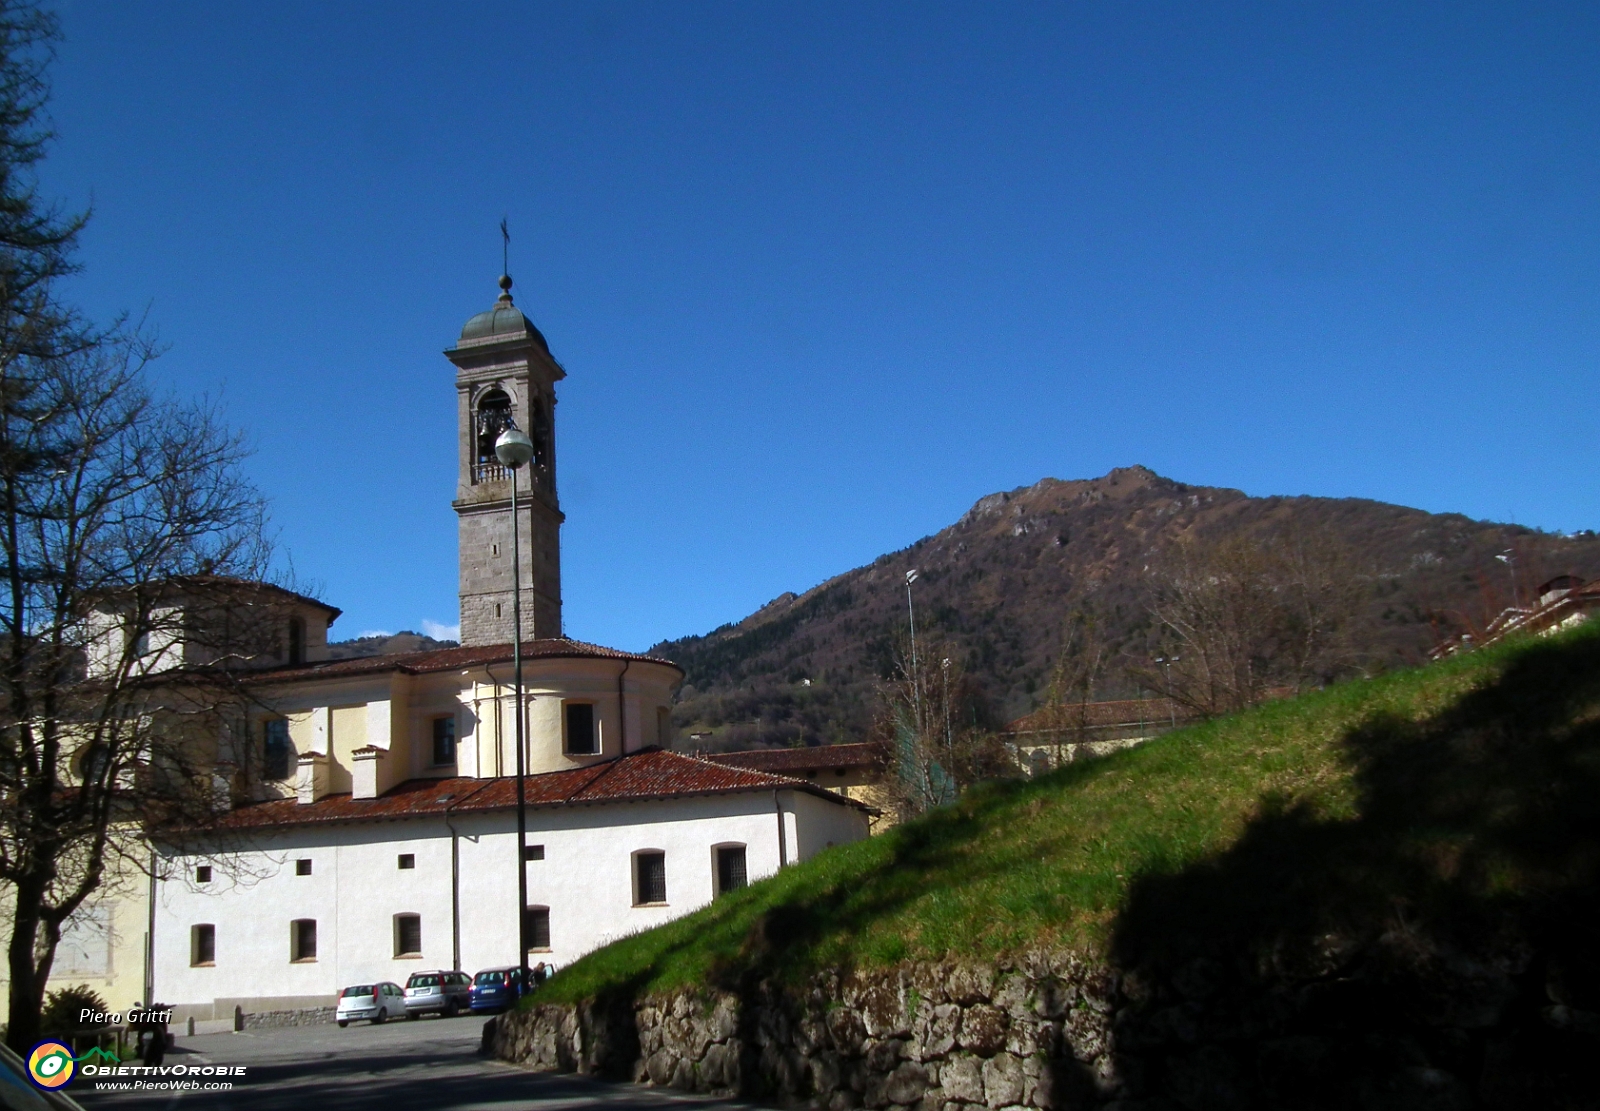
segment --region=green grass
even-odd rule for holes
[[[1600,631],[1582,630],[1553,640],[1513,642],[1418,669],[1345,684],[1169,734],[1140,748],[1069,766],[1047,777],[975,788],[955,805],[876,838],[831,850],[668,925],[618,941],[570,965],[534,998],[542,1003],[700,985],[730,986],[766,974],[793,980],[824,966],[867,968],[914,958],[992,958],[1044,945],[1133,962],[1207,937],[1255,947],[1336,927],[1368,928],[1394,914],[1468,925],[1476,912],[1593,886],[1600,771]]]

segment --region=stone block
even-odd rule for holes
[[[972,1103],[984,1103],[984,1092],[982,1074],[982,1060],[971,1056],[956,1055],[943,1062],[940,1072],[941,1087],[951,1099]]]
[[[982,1062],[982,1077],[986,1103],[992,1109],[1021,1103],[1023,1096],[1023,1073],[1020,1059],[1006,1053],[1002,1053]]]
[[[1009,1024],[1004,1012],[988,1004],[979,1004],[965,1008],[963,1012],[956,1042],[963,1048],[983,1056],[988,1056],[997,1052],[1004,1046]]]
[[[951,1000],[964,1006],[990,1002],[994,982],[994,968],[981,965],[958,965],[952,969],[948,981],[948,995]]]
[[[929,1086],[927,1071],[921,1064],[907,1061],[900,1064],[888,1076],[885,1087],[885,1094],[890,1103],[904,1105],[914,1104],[922,1098]]]

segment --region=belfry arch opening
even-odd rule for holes
[[[506,477],[507,471],[499,462],[495,454],[495,442],[512,418],[513,411],[511,399],[502,389],[494,388],[482,394],[477,400],[474,416],[476,447],[473,471],[473,483],[492,481]]]

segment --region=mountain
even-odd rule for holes
[[[1250,497],[1239,490],[1183,484],[1135,465],[1089,480],[1044,479],[1035,485],[986,496],[946,529],[799,594],[786,593],[742,620],[705,634],[659,643],[650,650],[684,666],[687,680],[673,717],[680,736],[699,734],[693,745],[719,747],[859,740],[871,721],[875,683],[890,671],[896,643],[907,631],[905,573],[912,568],[919,638],[940,638],[981,686],[994,724],[1037,708],[1073,612],[1091,608],[1119,664],[1147,663],[1159,647],[1148,611],[1158,568],[1181,538],[1262,540],[1287,529],[1334,538],[1359,556],[1365,601],[1352,633],[1369,671],[1414,664],[1446,635],[1481,627],[1515,597],[1526,602],[1538,584],[1559,573],[1600,576],[1600,539],[1590,532],[1569,536],[1364,500],[1314,497]],[[1097,698],[1137,694],[1115,665]],[[1509,550],[1514,564],[1496,561]]]
[[[344,641],[329,643],[329,659],[341,659],[426,651],[442,648],[458,647],[457,642],[450,640],[439,640],[410,631],[402,631],[397,633],[366,636]]]

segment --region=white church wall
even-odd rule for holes
[[[207,1017],[217,999],[225,1017],[236,1001],[247,1010],[271,1010],[333,997],[343,986],[374,979],[402,983],[413,970],[454,966],[450,830],[440,816],[373,823],[294,828],[257,835],[257,847],[214,863],[210,884],[192,882],[201,858],[175,860],[177,878],[161,883],[156,902],[156,995]],[[549,907],[551,949],[529,955],[560,967],[616,938],[670,921],[712,901],[715,867],[713,845],[744,844],[750,881],[774,874],[779,864],[778,823],[772,791],[529,811],[528,844],[543,846],[544,859],[527,862],[529,905]],[[459,838],[460,967],[468,972],[517,962],[515,815],[453,815]],[[783,791],[787,859],[812,855],[811,847],[866,834],[865,822],[835,813],[855,810],[798,792]],[[641,850],[664,851],[668,899],[663,905],[634,905],[634,855]],[[399,958],[394,953],[394,915],[421,915],[422,956]],[[317,921],[318,953],[315,961],[290,961],[291,923],[298,918]],[[199,923],[215,926],[215,961],[212,967],[191,967],[190,929]],[[312,860],[310,876],[296,875],[296,859]],[[399,854],[412,854],[415,867],[399,869]]]

